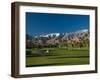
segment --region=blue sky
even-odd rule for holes
[[[32,35],[38,34],[51,33],[55,33],[59,32],[61,33],[68,32],[72,32],[84,29],[89,29],[89,15],[79,15],[63,14],[58,14],[42,13],[38,13],[26,12],[26,33]]]

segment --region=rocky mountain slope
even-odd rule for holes
[[[35,42],[42,42],[53,43],[57,43],[61,40],[62,41],[66,40],[67,41],[79,41],[83,39],[84,38],[89,39],[89,31],[87,29],[83,29],[85,30],[82,30],[74,32],[66,33],[68,32],[64,33],[55,33],[43,34],[35,36],[32,37],[32,41]]]

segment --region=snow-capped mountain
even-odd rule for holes
[[[63,39],[67,40],[66,39],[68,40],[77,38],[81,38],[85,36],[87,34],[89,38],[89,31],[86,29],[83,30],[78,31],[74,32],[66,33],[65,34],[63,37]]]
[[[36,38],[43,37],[50,38],[48,37],[53,38],[57,37],[56,38],[58,37],[62,37],[75,36],[80,36],[81,37],[83,33],[88,33],[89,32],[88,29],[82,29],[84,30],[80,30],[75,32],[71,32],[67,33],[69,32],[63,33],[55,33],[43,34],[34,36],[32,36]]]
[[[41,37],[59,37],[60,35],[60,33],[50,33],[48,34],[43,34],[39,36]]]
[[[59,43],[61,41],[74,41],[78,42],[82,40],[83,39],[89,39],[89,33],[88,29],[82,29],[84,30],[80,30],[75,32],[71,32],[67,33],[69,32],[63,33],[54,33],[44,34],[33,36],[32,39],[33,42],[37,42],[41,43],[44,42],[52,44],[55,43]]]

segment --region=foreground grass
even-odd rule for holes
[[[63,58],[53,59],[49,59],[45,57],[40,58],[40,57],[35,58],[29,57],[28,56],[26,63],[28,64],[25,66],[29,67],[34,66],[32,67],[37,66],[43,66],[47,65],[45,66],[52,65],[76,65],[85,64],[89,64],[89,59],[87,58]]]
[[[67,50],[69,49],[54,48],[45,48],[41,49],[37,50],[39,49],[32,49],[32,54],[31,55],[26,57],[26,66],[29,67],[34,66],[32,67],[37,66],[42,66],[57,65],[78,65],[85,64],[89,64],[89,52],[88,48],[75,49],[71,49]],[[43,55],[39,56],[33,56],[38,53],[35,53],[39,51],[39,50],[44,52]],[[46,50],[50,51],[48,52],[50,53],[46,53]]]

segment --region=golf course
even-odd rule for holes
[[[76,65],[89,64],[89,49],[85,47],[86,48],[82,47],[84,48],[68,48],[70,49],[66,48],[39,48],[41,49],[34,48],[30,49],[26,49],[26,67],[33,67],[37,66],[35,67],[40,66],[54,66],[58,65],[56,66],[61,65]]]
[[[26,32],[25,36],[26,40],[25,49],[25,66],[28,67],[32,67],[49,66],[54,66],[71,65],[87,65],[91,62],[89,61],[90,59],[89,49],[90,47],[90,16],[88,15],[69,14],[61,13],[62,14],[48,13],[35,13],[27,12],[26,15]]]

